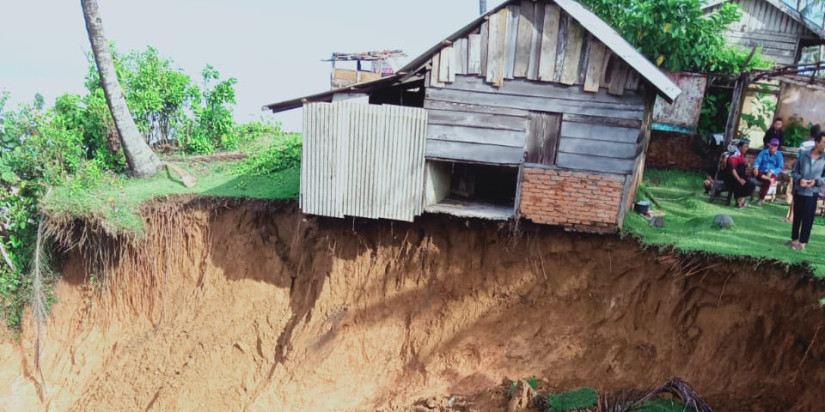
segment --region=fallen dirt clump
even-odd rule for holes
[[[819,336],[825,317],[817,301],[825,295],[824,283],[777,266],[663,256],[619,237],[578,235],[523,223],[517,235],[508,225],[426,215],[413,223],[304,217],[293,204],[257,201],[225,203],[180,197],[146,207],[147,235],[140,239],[114,238],[79,220],[57,227],[69,249],[41,357],[42,383],[34,373],[32,328],[25,328],[19,341],[0,337],[0,409],[11,410],[150,410],[274,410],[285,411],[414,410],[421,401],[464,403],[468,410],[506,410],[509,399],[500,396],[502,382],[536,376],[556,391],[592,386],[601,391],[655,387],[673,376],[681,376],[717,410],[816,410],[825,390],[825,336]],[[44,388],[45,400],[38,400],[38,384]]]

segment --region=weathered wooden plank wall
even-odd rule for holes
[[[305,213],[335,217],[353,216],[411,221],[423,212],[424,165],[427,111],[419,108],[388,105],[379,106],[346,102],[334,103],[311,103],[304,106],[304,135],[302,156],[300,206]]]
[[[430,88],[426,90],[425,107],[430,113],[427,137],[427,157],[491,163],[512,164],[521,162],[526,146],[532,144],[525,141],[531,117],[538,113],[560,113],[562,118],[561,129],[556,158],[558,167],[623,174],[631,173],[638,151],[638,138],[644,115],[644,97],[638,94],[612,95],[603,89],[596,93],[585,92],[582,87],[570,87],[549,83],[540,85],[523,79],[508,80],[500,88],[487,83],[481,77],[459,75],[452,84],[444,88]]]
[[[597,92],[600,87],[606,89],[612,94],[623,95],[625,90],[637,91],[640,87],[639,75],[626,64],[611,53],[608,48],[556,5],[543,1],[522,0],[517,4],[511,4],[492,15],[473,32],[445,47],[431,59],[431,72],[439,75],[433,76],[426,86],[442,88],[450,84],[455,74],[477,74],[485,78],[485,82],[501,88],[506,80],[525,78],[529,80],[560,83],[567,85],[586,85],[587,92]]]
[[[736,44],[748,49],[759,45],[763,46],[763,54],[776,60],[777,64],[786,65],[793,64],[797,53],[798,41],[801,36],[806,36],[810,34],[809,30],[790,16],[764,0],[737,0],[742,12],[742,16],[740,20],[729,25],[724,35],[729,43]],[[717,6],[709,10],[717,10]]]
[[[550,166],[626,175],[632,173],[639,150],[639,134],[645,114],[643,83],[639,74],[560,8],[551,2],[523,0],[503,8],[465,37],[444,46],[432,61],[433,80],[427,84],[424,108],[430,111],[426,154],[427,158],[500,164],[514,164],[537,161]],[[545,153],[535,154],[540,150],[549,144],[554,146]],[[445,52],[454,54],[448,60]],[[558,129],[551,133],[550,126]]]

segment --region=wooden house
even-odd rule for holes
[[[302,163],[300,206],[305,213],[339,217],[350,216],[411,220],[425,211],[491,219],[526,218],[538,223],[562,226],[571,230],[609,232],[618,230],[632,203],[642,175],[655,95],[671,101],[681,92],[677,86],[603,21],[573,0],[508,1],[465,26],[400,69],[393,77],[268,105],[263,109],[275,111],[304,107],[304,147]],[[345,101],[360,96],[370,104]]]
[[[724,34],[729,43],[739,45],[747,49],[757,46],[763,46],[763,55],[775,60],[778,65],[793,65],[799,63],[803,48],[825,44],[825,30],[821,27],[806,19],[796,10],[780,0],[709,0],[701,7],[708,12],[712,11],[731,1],[735,1],[742,9],[742,18],[737,22],[730,24]]]

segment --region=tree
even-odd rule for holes
[[[677,71],[738,73],[751,51],[728,45],[723,35],[727,25],[737,21],[741,18],[741,10],[736,3],[724,3],[719,9],[708,14],[702,11],[702,0],[583,0],[581,2],[613,27],[645,56],[666,70]],[[772,64],[757,53],[749,63],[749,67],[768,67]]]
[[[81,0],[82,7],[88,35],[108,105],[122,144],[128,166],[133,176],[141,178],[154,176],[163,164],[142,137],[130,113],[115,70],[108,42],[104,34],[103,27],[96,0]]]

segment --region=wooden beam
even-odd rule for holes
[[[505,63],[504,79],[513,79],[516,51],[516,43],[518,31],[518,25],[520,14],[520,8],[516,5],[510,5],[506,7],[507,13],[508,11],[507,28],[505,34]]]
[[[586,32],[583,41],[582,48],[582,52],[579,65],[578,76],[576,84],[583,84],[585,80],[588,65],[590,56],[591,48],[593,41],[599,41]]]
[[[454,60],[455,74],[467,74],[467,64],[468,60],[467,55],[467,38],[462,38],[456,40],[453,47],[453,56]]]
[[[599,83],[601,87],[605,88],[609,88],[610,84],[610,75],[609,71],[611,68],[611,61],[616,58],[612,51],[606,47],[605,54],[603,61],[603,65],[600,71],[600,76],[601,78]]]
[[[567,45],[567,41],[569,25],[573,24],[572,18],[568,15],[564,15],[560,20],[555,67],[553,82],[559,83],[562,76]]]
[[[441,53],[435,53],[432,58],[432,68],[430,71],[430,80],[429,85],[432,87],[444,87],[444,83],[438,81],[441,65],[440,60]]]
[[[609,89],[609,93],[615,95],[619,96],[623,95],[627,79],[627,76],[629,69],[628,65],[618,59],[615,65],[613,71],[611,75],[611,83]]]
[[[562,75],[560,79],[560,83],[568,85],[576,84],[578,79],[580,59],[582,50],[583,30],[579,24],[571,19],[568,28],[567,38]]]
[[[488,20],[483,22],[480,27],[480,74],[486,77],[487,69],[488,49],[489,27]]]
[[[470,34],[468,38],[468,57],[467,74],[471,74],[476,75],[481,73],[481,35],[477,34]]]
[[[451,68],[453,61],[453,47],[443,47],[440,53],[440,63],[438,75],[438,81],[442,83],[450,82],[450,74],[453,69]]]
[[[519,9],[520,11],[518,22],[515,50],[515,59],[513,76],[523,78],[527,76],[530,60],[530,55],[533,35],[534,15],[534,3],[530,0],[521,0]]]
[[[604,65],[604,60],[606,53],[606,46],[595,38],[591,38],[591,42],[590,53],[587,65],[583,88],[588,92],[598,92],[602,75],[601,71]]]
[[[726,148],[736,136],[744,101],[746,95],[745,91],[747,88],[749,81],[747,73],[743,73],[739,77],[736,82],[731,102],[730,110],[726,125],[724,137],[724,143],[723,148]]]
[[[548,4],[545,8],[541,39],[541,50],[539,60],[539,79],[543,81],[553,81],[556,64],[556,52],[558,43],[560,10],[558,6]]]
[[[532,33],[531,44],[527,77],[530,80],[539,80],[539,70],[541,50],[541,41],[542,35],[541,30],[544,24],[545,4],[546,3],[540,2],[535,3],[534,22],[532,26]]]
[[[497,77],[494,80],[493,85],[500,87],[504,84],[505,72],[506,67],[507,37],[510,13],[506,8],[499,11],[499,21],[497,37],[497,43],[498,53],[495,60]]]

